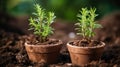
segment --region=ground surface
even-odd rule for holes
[[[30,61],[29,60],[25,49],[24,46],[25,38],[26,40],[27,36],[30,36],[28,31],[27,31],[23,29],[27,29],[25,25],[27,25],[27,23],[23,24],[18,22],[27,22],[26,19],[20,18],[17,20],[13,18],[12,17],[12,21],[10,20],[11,18],[7,20],[11,22],[11,25],[10,22],[7,26],[10,28],[4,27],[2,27],[6,24],[1,23],[0,32],[0,67],[29,67],[27,66],[32,67],[75,67],[75,66],[71,64],[70,57],[67,49],[66,48],[66,44],[70,39],[71,41],[73,36],[74,38],[74,34],[72,33],[72,37],[69,36],[69,34],[70,32],[74,32],[74,24],[66,23],[60,23],[64,21],[57,21],[57,23],[53,24],[53,26],[56,30],[55,29],[55,34],[51,37],[55,38],[60,39],[64,42],[63,47],[61,51],[61,54],[59,63],[55,64],[49,65],[42,63],[34,63]],[[115,12],[117,13],[114,13],[104,17],[98,22],[101,23],[103,26],[103,28],[95,31],[97,32],[95,38],[95,39],[100,40],[105,42],[106,44],[105,50],[100,60],[96,61],[92,61],[91,63],[85,65],[85,67],[120,67],[120,14],[119,12]],[[12,22],[17,22],[20,24],[15,24]],[[23,21],[20,20],[22,19]],[[4,19],[3,17],[2,19]],[[75,38],[77,38],[76,36]],[[10,26],[12,27],[9,27]]]

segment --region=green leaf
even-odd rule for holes
[[[83,33],[77,33],[77,35],[83,35]]]
[[[48,37],[49,35],[53,33],[53,29],[49,26],[54,22],[55,17],[56,17],[53,12],[44,11],[46,10],[42,8],[41,7],[39,4],[35,4],[34,6],[35,8],[35,12],[33,12],[34,18],[33,20],[32,16],[29,20],[30,24],[29,22],[30,27],[29,30],[33,30],[35,35],[41,36],[39,37],[43,40],[40,41],[46,41],[44,39]]]
[[[82,24],[78,23],[76,23],[74,24],[80,26]]]
[[[88,39],[94,36],[95,34],[94,33],[94,29],[103,27],[101,25],[96,23],[95,21],[95,17],[99,15],[94,12],[96,12],[96,8],[90,8],[90,10],[86,8],[82,8],[79,12],[81,12],[77,14],[78,20],[78,22],[74,24],[78,26],[78,27],[74,29],[78,31],[78,33],[76,34],[81,35],[85,38],[87,37]]]

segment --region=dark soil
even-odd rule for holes
[[[42,42],[39,41],[39,37],[31,34],[31,35],[26,36],[25,41],[25,42],[30,44],[33,45],[53,45],[58,43],[60,41],[56,39],[48,38],[46,39]],[[44,41],[45,41],[45,42],[44,43]]]
[[[81,47],[96,47],[102,45],[101,41],[97,41],[93,40],[81,39],[83,40],[75,40],[69,43],[72,44],[70,45]]]
[[[20,31],[19,32],[15,32],[11,29],[8,30],[6,26],[6,29],[4,27],[0,27],[0,67],[77,67],[74,65],[72,65],[70,58],[70,56],[66,47],[66,43],[71,40],[78,38],[79,37],[71,38],[68,36],[70,32],[74,32],[74,24],[64,23],[59,23],[63,21],[58,20],[57,23],[53,24],[54,28],[56,29],[55,32],[55,36],[54,34],[51,38],[61,39],[64,43],[62,48],[61,53],[59,60],[59,63],[55,64],[48,65],[44,63],[34,63],[30,61],[29,60],[24,46],[25,40],[29,35],[25,35],[28,34],[28,31],[24,30],[23,32],[22,29],[23,29],[22,26],[19,26],[19,28],[15,28],[17,27],[16,25],[14,30]],[[100,40],[106,43],[105,51],[104,52],[100,60],[96,61],[93,61],[88,64],[85,65],[85,67],[120,67],[120,12],[116,12],[104,17],[104,18],[99,21],[103,26],[103,28],[95,31],[97,32],[95,38],[95,39]],[[22,30],[22,34],[18,33]],[[12,19],[13,21],[10,22],[14,22],[14,20],[15,19]],[[14,25],[13,26],[12,24],[12,28],[14,28]],[[7,26],[11,26],[11,25],[7,25]],[[20,22],[19,19],[18,22]],[[19,23],[18,25],[20,25]],[[27,21],[27,18],[26,19]],[[17,23],[17,20],[16,21]]]

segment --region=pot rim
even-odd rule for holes
[[[67,43],[67,46],[75,48],[86,49],[92,49],[101,48],[105,46],[105,43],[101,41],[100,41],[102,44],[103,45],[91,47],[87,47],[77,46],[72,45],[69,43],[74,41],[71,41]]]
[[[33,46],[38,47],[48,47],[52,46],[51,47],[63,44],[61,40],[59,40],[58,43],[52,45],[45,44],[47,45],[42,44],[44,45],[38,45],[30,44],[26,42],[24,43],[26,47],[27,46],[31,46],[35,47]]]

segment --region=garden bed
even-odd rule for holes
[[[0,59],[0,66],[5,67],[14,67],[12,66],[25,67],[29,66],[34,67],[58,67],[56,66],[63,67],[73,67],[75,66],[71,64],[70,56],[67,49],[66,48],[66,43],[70,40],[72,39],[67,35],[71,32],[74,32],[74,24],[68,23],[60,23],[64,21],[60,21],[60,20],[56,22],[58,23],[53,24],[53,26],[56,30],[55,31],[55,35],[52,36],[52,38],[54,38],[61,39],[64,43],[62,48],[61,53],[59,60],[59,63],[50,65],[48,65],[44,63],[34,63],[30,61],[29,61],[24,45],[25,39],[29,37],[26,36],[31,36],[31,33],[30,35],[26,35],[27,31],[24,31],[20,33],[22,33],[24,32],[24,34],[20,34],[19,32],[11,31],[9,29],[9,31],[3,28],[0,28]],[[86,63],[86,67],[119,67],[120,65],[120,25],[120,13],[114,13],[105,17],[99,21],[103,26],[103,28],[98,30],[96,30],[97,34],[95,38],[99,40],[101,40],[105,42],[106,44],[105,50],[100,60],[98,61],[92,61],[91,63],[87,64]],[[22,28],[18,28],[21,29],[22,31]]]

